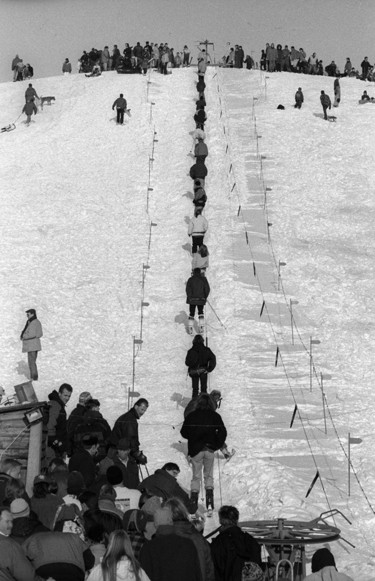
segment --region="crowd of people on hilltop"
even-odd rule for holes
[[[301,73],[315,75],[327,75],[333,77],[354,77],[362,80],[375,81],[375,65],[371,65],[366,55],[361,63],[361,73],[353,67],[351,60],[348,56],[343,68],[343,73],[333,59],[326,67],[314,51],[309,57],[303,48],[296,49],[293,45],[289,48],[286,44],[283,49],[281,44],[267,43],[265,49],[261,51],[260,64],[260,69],[269,72],[288,72]]]
[[[84,51],[78,61],[77,68],[78,72],[87,73],[91,73],[94,66],[98,66],[101,72],[115,70],[120,73],[128,72],[145,73],[150,68],[156,68],[161,74],[167,74],[168,69],[189,66],[191,62],[190,50],[186,44],[181,52],[175,52],[174,47],[169,47],[168,43],[155,43],[146,41],[143,47],[139,41],[133,47],[126,43],[122,53],[116,43],[111,50],[107,45],[101,50],[93,48],[89,51]]]
[[[28,62],[26,65],[17,53],[11,64],[11,69],[13,72],[13,82],[21,81],[32,78],[34,74],[34,69]]]

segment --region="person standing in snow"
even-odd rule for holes
[[[196,208],[194,213],[194,217],[190,221],[188,228],[188,235],[192,237],[192,255],[196,252],[203,242],[205,234],[208,228],[208,222],[206,218],[202,214],[202,208]]]
[[[219,509],[220,534],[211,542],[211,553],[215,569],[215,579],[218,581],[234,581],[242,579],[242,570],[246,560],[255,563],[259,576],[252,578],[263,579],[261,553],[261,547],[255,538],[248,533],[242,531],[238,525],[239,519],[239,512],[237,508],[233,506],[225,505]]]
[[[13,72],[13,80],[14,82],[17,81],[18,73],[18,63],[22,63],[22,59],[20,59],[18,54],[17,53],[15,57],[12,61],[11,69]]]
[[[140,449],[140,445],[138,433],[138,421],[148,409],[149,403],[145,398],[140,398],[129,411],[119,417],[116,421],[114,425],[110,439],[111,446],[116,446],[121,439],[127,438],[130,442],[131,454],[138,464],[147,464],[147,458]]]
[[[325,120],[328,120],[327,111],[327,109],[331,109],[331,102],[330,97],[326,94],[325,94],[324,90],[321,90],[321,94],[320,99],[323,109],[324,117]]]
[[[304,98],[303,93],[301,88],[300,86],[295,94],[295,108],[301,109],[302,103],[304,102]]]
[[[72,67],[71,63],[70,63],[68,58],[66,58],[62,66],[62,70],[63,74],[70,74],[72,71]]]
[[[202,275],[201,270],[199,267],[193,269],[193,275],[188,280],[186,286],[186,303],[189,304],[189,327],[193,328],[193,325],[196,307],[197,307],[198,311],[199,325],[202,326],[204,321],[204,315],[203,310],[210,292],[210,287],[206,277]]]
[[[51,460],[54,456],[61,457],[65,455],[68,445],[67,417],[65,408],[70,399],[73,389],[71,385],[64,382],[59,388],[58,393],[55,389],[48,395],[49,403],[48,436],[47,458]]]
[[[36,98],[39,99],[39,97],[36,91],[33,87],[31,83],[29,83],[28,87],[25,92],[25,101],[27,102],[31,100]]]
[[[204,473],[204,484],[206,495],[206,505],[208,509],[214,509],[214,481],[213,476],[214,452],[223,446],[227,435],[227,431],[220,415],[214,411],[211,399],[208,394],[202,394],[199,399],[197,409],[188,415],[185,419],[180,432],[183,438],[188,439],[188,454],[191,459],[192,470],[191,491],[191,511],[196,513],[202,476],[202,468]]]
[[[36,362],[38,351],[42,350],[40,338],[43,336],[42,326],[40,322],[37,318],[36,309],[29,309],[26,312],[27,320],[26,324],[20,336],[22,343],[22,352],[28,354],[28,362],[30,373],[30,378],[33,380],[38,380],[38,372]],[[24,108],[28,105],[26,104]],[[35,103],[34,105],[36,110]]]
[[[32,98],[28,101],[27,101],[22,110],[22,113],[25,113],[27,117],[26,122],[27,125],[29,125],[31,121],[31,115],[34,113],[36,115],[38,111],[34,101],[34,98]]]
[[[127,102],[122,93],[121,93],[119,97],[114,102],[112,106],[112,110],[114,110],[116,106],[117,114],[117,121],[116,119],[117,124],[123,124],[124,118],[124,112],[126,111],[127,107]]]
[[[334,82],[334,102],[333,106],[336,107],[338,107],[341,100],[341,90],[340,85],[339,78],[336,78]]]
[[[199,393],[199,385],[202,393],[207,393],[207,386],[208,374],[214,370],[216,366],[216,357],[210,348],[204,345],[204,341],[202,335],[198,334],[194,337],[192,346],[188,351],[185,359],[185,363],[188,368],[188,373],[192,380],[192,399],[198,397]],[[212,409],[216,409],[217,406],[212,402]]]

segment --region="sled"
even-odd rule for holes
[[[6,126],[1,128],[0,133],[9,132],[15,129],[16,127],[17,126],[13,123],[10,124]]]

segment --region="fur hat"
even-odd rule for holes
[[[79,403],[83,405],[92,398],[92,397],[90,393],[91,392],[86,391],[82,392],[81,393],[79,396]]]
[[[134,530],[134,529],[138,532],[144,532],[148,521],[147,516],[142,510],[132,509],[133,510],[128,510],[124,513],[123,520],[123,526],[124,530],[128,532]]]
[[[10,510],[15,519],[16,518],[26,517],[30,515],[30,508],[27,502],[22,498],[18,498],[14,500],[13,500],[10,505]]]

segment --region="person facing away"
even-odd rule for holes
[[[119,124],[123,124],[124,117],[124,113],[127,108],[127,102],[125,98],[124,97],[123,93],[120,93],[120,96],[114,102],[112,106],[113,111],[116,107],[117,114],[117,118],[116,122]]]
[[[27,320],[26,324],[20,336],[22,343],[22,352],[28,354],[28,362],[30,373],[30,378],[33,380],[38,380],[38,372],[36,362],[38,352],[42,350],[40,339],[43,335],[42,325],[37,318],[37,314],[35,309],[28,309],[26,312]],[[35,103],[31,102],[34,108],[36,109]],[[28,104],[27,102],[24,109]],[[28,117],[28,123],[29,121],[29,115]]]
[[[190,221],[188,227],[188,236],[192,238],[192,254],[196,253],[198,249],[203,243],[205,234],[208,229],[208,222],[206,218],[202,214],[202,208],[196,206],[194,213],[194,217]]]
[[[226,441],[227,431],[220,415],[214,411],[212,401],[210,397],[207,393],[202,393],[197,404],[197,409],[188,415],[185,419],[180,432],[183,438],[188,439],[188,454],[191,459],[192,470],[191,491],[191,509],[194,513],[197,508],[198,498],[202,477],[202,470],[203,468],[204,486],[206,493],[206,504],[207,508],[214,508],[214,483],[213,474],[214,452],[222,447]]]
[[[192,265],[192,269],[199,268],[201,272],[201,274],[205,274],[206,269],[209,267],[209,252],[207,246],[204,244],[202,244],[199,249],[198,252],[193,255]]]
[[[65,58],[65,60],[62,66],[62,72],[65,74],[70,74],[72,71],[72,67],[71,63],[70,63],[68,58]]]
[[[333,554],[326,547],[318,550],[313,554],[311,564],[312,574],[305,577],[304,581],[353,581],[353,579],[344,573],[338,572]]]
[[[295,108],[301,108],[303,101],[304,103],[304,98],[303,93],[301,88],[300,86],[295,94]]]
[[[177,481],[177,478],[180,472],[180,469],[178,465],[172,462],[167,462],[161,469],[157,469],[153,474],[148,476],[139,484],[138,489],[142,492],[146,491],[151,494],[161,498],[165,501],[173,497],[177,497],[183,502],[185,506],[189,506],[189,495],[180,486]]]
[[[202,276],[200,268],[194,268],[192,276],[188,280],[186,286],[186,303],[189,304],[189,318],[194,319],[196,307],[198,308],[198,314],[199,318],[203,316],[204,305],[205,305],[210,292],[210,287],[208,281],[205,276]]]
[[[31,121],[31,117],[33,113],[36,115],[38,111],[33,98],[32,96],[31,99],[27,101],[22,110],[22,113],[25,113],[27,118],[26,120],[26,124],[29,125]]]
[[[323,108],[324,118],[326,121],[328,118],[327,113],[327,109],[331,109],[331,102],[330,97],[326,94],[325,94],[324,90],[321,90],[320,100]]]
[[[201,393],[207,393],[207,384],[208,374],[214,370],[216,366],[216,356],[209,347],[205,346],[202,335],[198,334],[194,337],[192,346],[188,351],[185,360],[185,364],[188,368],[188,373],[192,380],[192,399],[198,396],[200,385]]]
[[[25,101],[27,102],[31,100],[36,98],[39,99],[39,97],[36,91],[32,85],[33,84],[29,83],[28,87],[25,92]]]
[[[250,534],[243,532],[238,525],[239,517],[239,512],[237,508],[233,506],[225,505],[219,509],[219,521],[221,526],[220,533],[211,543],[211,552],[215,570],[215,581],[241,581],[242,577],[242,572],[245,562],[252,562],[259,573],[259,579],[262,572],[261,547],[257,541]]]

